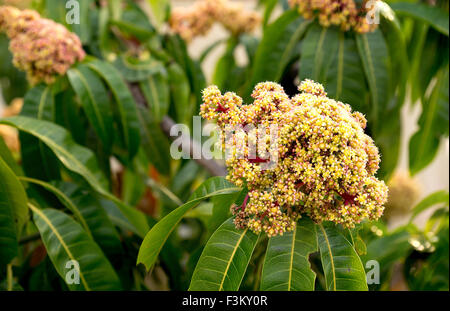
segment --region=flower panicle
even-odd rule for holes
[[[256,12],[248,11],[244,10],[241,5],[229,2],[228,0],[198,0],[191,8],[178,8],[173,10],[169,22],[171,28],[174,33],[178,33],[183,39],[189,42],[195,37],[205,35],[211,29],[215,22],[221,23],[224,27],[234,35],[238,35],[242,33],[248,33],[252,31],[259,25],[261,18]]]
[[[298,10],[302,16],[308,19],[316,18],[322,26],[327,27],[334,25],[339,27],[344,31],[348,31],[351,29],[358,33],[366,33],[375,30],[378,26],[374,23],[369,23],[367,19],[373,19],[374,9],[372,2],[365,0],[357,4],[355,0],[289,0],[290,6],[298,9]]]
[[[241,98],[233,93],[222,94],[216,86],[210,86],[204,90],[200,115],[207,120],[216,121],[222,132],[229,126],[253,126],[257,128],[276,125],[278,133],[275,141],[271,141],[269,131],[262,130],[259,137],[264,142],[269,142],[255,157],[248,146],[250,141],[254,143],[253,130],[241,131],[232,131],[230,141],[224,142],[222,136],[219,144],[231,155],[226,160],[228,171],[227,179],[239,186],[248,186],[248,199],[244,205],[232,208],[236,226],[240,228],[248,228],[257,233],[264,231],[270,236],[279,235],[293,229],[297,220],[304,214],[316,222],[331,221],[351,228],[364,219],[377,219],[382,215],[387,197],[388,189],[386,185],[375,177],[380,161],[379,152],[373,141],[364,131],[367,122],[363,114],[353,111],[349,105],[328,98],[322,85],[311,80],[304,80],[299,87],[299,94],[290,98],[279,84],[271,82],[264,82],[257,85],[252,94],[254,100],[252,104],[244,105]],[[268,162],[267,153],[276,151],[276,165],[269,169],[265,166]]]
[[[58,75],[64,75],[73,64],[84,59],[85,55],[81,42],[77,35],[69,31],[62,25],[48,19],[42,18],[37,12],[30,10],[22,10],[9,6],[0,6],[0,32],[5,32],[10,40],[10,49],[13,55],[13,62],[16,67],[26,72],[29,82],[33,85],[43,82],[49,84],[54,83]]]

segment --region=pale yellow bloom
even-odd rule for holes
[[[351,29],[359,33],[364,33],[372,31],[377,28],[377,24],[373,23],[369,24],[366,17],[369,13],[369,20],[373,15],[374,9],[367,0],[362,1],[362,3],[357,3],[353,0],[289,0],[290,6],[298,8],[299,11],[302,16],[308,19],[317,18],[320,24],[325,27],[333,25],[340,27],[343,31],[347,31]]]
[[[232,146],[231,156],[226,162],[229,172],[227,179],[239,186],[247,185],[249,191],[247,201],[241,206],[232,207],[236,226],[249,228],[255,232],[265,231],[269,236],[277,235],[293,229],[297,220],[302,214],[306,214],[316,222],[329,221],[352,227],[366,218],[377,219],[382,215],[388,192],[388,187],[374,176],[379,167],[380,159],[378,150],[371,138],[363,132],[367,121],[361,113],[352,111],[351,106],[327,97],[323,86],[310,80],[304,80],[299,87],[300,93],[292,98],[286,95],[282,87],[274,82],[259,83],[252,94],[254,101],[251,105],[244,105],[241,98],[233,93],[222,94],[216,86],[211,86],[203,91],[204,102],[201,108],[201,116],[209,120],[216,120],[222,130],[226,130],[227,126],[262,126],[277,125],[278,133],[277,140],[263,150],[265,155],[274,145],[278,160],[274,168],[268,169],[261,166],[269,161],[267,157],[251,154],[246,144],[254,139],[249,138],[253,131],[233,132],[231,143],[222,141],[224,148]],[[269,131],[260,131],[263,141],[269,141]]]
[[[58,75],[64,75],[69,68],[76,62],[82,60],[85,56],[80,40],[76,34],[70,32],[62,25],[48,19],[42,18],[37,12],[30,10],[20,10],[16,8],[8,6],[0,6],[0,32],[5,32],[10,40],[10,49],[13,55],[13,62],[16,67],[26,72],[29,82],[33,85],[42,82],[49,84],[53,83]]]
[[[211,29],[215,22],[221,23],[224,27],[234,35],[238,35],[241,33],[247,33],[252,31],[259,25],[261,18],[256,12],[247,11],[239,4],[233,3],[227,0],[198,0],[194,5],[188,8],[177,8],[173,10],[169,22],[172,31],[179,34],[184,40],[189,41],[198,36],[204,35]]]

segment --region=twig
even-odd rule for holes
[[[202,158],[198,159],[194,158],[193,155],[194,150],[201,150],[200,144],[191,138],[186,139],[188,140],[182,141],[183,145],[186,144],[189,148],[189,152],[191,157],[201,166],[205,168],[208,172],[214,176],[226,176],[227,172],[225,167],[218,164],[215,160]],[[147,102],[138,84],[134,83],[130,83],[129,86],[131,92],[137,104],[148,108]],[[177,139],[179,136],[171,136],[170,133],[171,128],[176,124],[169,116],[165,116],[161,122],[160,126],[165,135],[173,140]]]
[[[8,264],[7,267],[7,291],[12,291],[13,289],[13,275],[12,264]]]
[[[35,233],[20,239],[19,242],[20,245],[37,240],[41,237],[40,234],[41,233]]]

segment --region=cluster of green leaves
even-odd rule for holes
[[[19,155],[11,154],[0,137],[0,169],[1,173],[0,214],[0,229],[2,233],[0,249],[0,280],[5,280],[5,287],[32,289],[108,290],[137,289],[144,284],[144,273],[136,264],[136,255],[140,242],[156,220],[135,207],[150,188],[158,199],[155,208],[160,208],[162,214],[166,213],[190,193],[193,181],[204,176],[198,166],[190,161],[175,163],[171,160],[169,140],[161,130],[160,123],[167,114],[179,122],[187,123],[198,111],[201,91],[206,84],[198,62],[189,57],[184,42],[177,37],[160,34],[141,8],[132,1],[108,1],[108,6],[102,6],[96,1],[80,1],[81,24],[67,24],[66,15],[70,10],[63,1],[46,0],[35,3],[42,15],[65,25],[80,36],[85,50],[90,56],[72,68],[53,85],[40,84],[26,91],[21,116],[1,119],[0,124],[18,128],[22,147]],[[79,262],[81,284],[66,284],[64,280],[68,269],[65,264],[72,259]],[[163,251],[167,262],[172,262],[181,255],[172,256],[169,246]],[[111,168],[111,158],[117,159],[122,168],[118,173]],[[167,268],[176,277],[178,262]],[[149,1],[150,6],[159,5],[161,12],[166,11],[160,3]],[[150,165],[157,172],[151,177],[147,174]],[[162,184],[166,180],[176,195]],[[138,105],[135,91],[143,97]],[[44,284],[35,283],[43,276]],[[35,256],[43,256],[36,263]],[[10,53],[5,59],[11,61]]]
[[[363,265],[355,248],[353,236],[357,236],[357,230],[342,229],[331,223],[317,225],[307,218],[298,220],[295,230],[282,236],[273,237],[269,239],[263,263],[261,275],[252,275],[260,280],[258,285],[261,290],[314,290],[316,286],[316,274],[311,267],[309,256],[313,253],[319,253],[323,270],[318,270],[325,275],[323,288],[327,290],[367,290],[366,276]],[[232,218],[227,218],[212,234],[201,253],[192,275],[188,290],[209,290],[213,291],[228,290],[239,290],[255,249],[262,238],[247,229],[243,230],[237,229],[234,224]],[[142,263],[150,270],[155,263],[161,250],[176,226],[187,214],[203,200],[215,197],[214,209],[227,209],[235,202],[239,204],[245,191],[238,188],[221,177],[214,177],[204,182],[191,196],[187,202],[170,213],[157,223],[146,236],[141,246],[138,257],[138,263]],[[208,219],[209,223],[216,219]],[[233,192],[238,195],[232,197]]]
[[[408,83],[411,88],[411,99],[414,105],[418,100],[422,106],[422,113],[419,120],[419,127],[416,133],[412,136],[409,146],[409,166],[411,174],[415,174],[431,163],[437,153],[442,137],[448,137],[449,121],[449,85],[449,2],[438,0],[434,7],[423,3],[409,2],[392,3],[392,7],[402,19],[402,29],[407,47],[410,64],[408,74]]]
[[[244,93],[247,99],[255,83],[266,80],[282,82],[288,91],[295,92],[294,82],[297,77],[301,80],[308,78],[322,83],[331,98],[350,104],[352,108],[365,114],[368,120],[368,132],[375,140],[383,156],[379,176],[387,180],[397,165],[399,155],[401,127],[400,113],[406,97],[408,86],[412,91],[412,100],[421,99],[423,110],[419,123],[419,130],[410,140],[410,170],[413,175],[428,165],[433,159],[438,149],[440,138],[448,135],[448,39],[449,29],[448,1],[439,1],[435,7],[413,1],[392,3],[392,10],[387,5],[379,11],[379,28],[373,32],[362,34],[341,31],[335,27],[322,27],[315,21],[305,20],[292,10],[287,10],[273,22],[268,23],[277,1],[265,0],[260,2],[265,5],[265,27],[263,37],[257,49],[250,80]]]

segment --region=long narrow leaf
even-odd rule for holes
[[[202,201],[213,196],[228,194],[240,191],[241,190],[221,177],[213,177],[204,182],[191,196],[188,202],[179,207],[166,216],[161,220],[147,233],[141,246],[138,254],[137,263],[143,263],[146,267],[148,271],[156,261],[161,250],[170,235],[174,230],[176,226],[187,213]]]
[[[398,15],[409,16],[414,18],[425,22],[429,24],[434,28],[449,37],[449,13],[440,8],[431,6],[421,3],[415,3],[402,2],[398,3],[393,3],[390,5]]]
[[[261,280],[261,290],[268,291],[312,291],[315,287],[315,281],[316,275],[311,269],[309,261],[309,255],[318,250],[315,224],[309,219],[300,219],[296,225],[294,230],[281,236],[277,236],[270,238],[264,263]]]
[[[369,87],[371,98],[371,106],[370,121],[374,122],[374,126],[376,126],[379,119],[380,112],[384,110],[388,102],[388,93],[389,81],[388,64],[389,58],[387,46],[380,30],[375,30],[374,32],[363,34],[357,34],[356,39],[357,45],[365,74]]]
[[[139,123],[136,103],[128,87],[117,70],[111,65],[105,62],[98,60],[91,60],[86,64],[92,69],[100,75],[105,80],[114,96],[118,108],[120,119],[119,126],[121,130],[123,140],[128,152],[130,159],[136,155],[138,151],[140,141],[139,128]]]
[[[65,280],[70,279],[68,274],[71,269],[75,269],[74,274],[78,274],[79,278],[78,285],[76,276],[71,274],[75,282],[68,282],[68,287],[72,290],[120,290],[122,287],[119,279],[110,263],[97,245],[82,228],[82,227],[67,215],[62,212],[52,209],[47,209],[41,210],[30,204],[28,204],[34,215],[34,220],[39,231],[49,256],[58,274]]]
[[[5,124],[13,126],[37,138],[50,148],[58,158],[69,170],[82,176],[98,193],[115,202],[122,212],[135,227],[134,232],[139,234],[140,236],[144,236],[148,229],[148,225],[144,217],[139,211],[128,206],[112,195],[108,190],[108,181],[103,174],[98,165],[98,163],[92,151],[75,143],[68,132],[63,128],[50,122],[28,118],[26,117],[17,116],[1,119],[0,124]]]
[[[25,191],[17,178],[13,172],[0,156],[0,266],[7,264],[18,254],[18,239],[24,225],[28,218],[27,197]]]
[[[335,225],[319,224],[316,229],[317,233],[317,237],[326,283],[326,289],[330,291],[345,290],[355,290],[359,291],[368,289],[365,272],[361,260],[352,245],[335,227]]]
[[[111,112],[111,108],[107,92],[100,78],[87,67],[84,65],[79,65],[75,68],[70,69],[67,73],[69,80],[77,95],[91,124],[107,150],[110,150],[113,139],[113,120]]]
[[[232,217],[221,225],[214,233],[209,240],[205,247],[194,271],[190,285],[189,290],[194,291],[238,291],[250,260],[253,252],[258,240],[258,236],[247,229],[243,230],[236,229]]]

